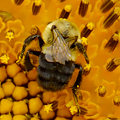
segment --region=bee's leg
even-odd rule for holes
[[[29,49],[26,54],[25,57],[24,64],[26,72],[27,71],[29,71],[33,69],[34,67],[30,60],[29,54],[33,54],[34,55],[39,56],[41,52],[39,51],[34,51]]]
[[[40,36],[41,35],[31,35],[33,36],[29,36],[29,37],[25,39],[23,46],[22,51],[19,57],[19,58],[16,63],[19,64],[24,55],[25,50],[28,45],[36,38],[38,38],[39,42],[39,46],[42,47],[42,46],[44,43],[44,42]]]
[[[77,89],[78,89],[81,83],[82,79],[82,77],[83,69],[81,65],[77,65],[76,63],[76,68],[79,69],[79,73],[77,78],[72,88],[73,93],[76,105],[77,105],[78,111],[79,116],[81,113],[82,112],[80,107],[78,103],[77,93]],[[83,95],[79,96],[82,97],[82,96]]]
[[[75,42],[77,43],[75,43],[79,50],[83,55],[87,63],[89,63],[89,61],[86,51],[84,47],[81,43]]]
[[[79,50],[83,55],[87,63],[89,63],[89,60],[85,49],[83,45],[79,42],[74,42],[71,46],[70,48],[75,48],[77,45],[77,47]]]

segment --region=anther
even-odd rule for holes
[[[104,13],[110,10],[115,4],[118,0],[105,0],[100,7],[100,10]]]
[[[32,34],[30,35],[41,35],[41,33],[38,27],[37,26],[33,26],[31,29],[30,33]]]
[[[84,69],[84,73],[83,73],[85,76],[89,74],[91,69],[91,64],[89,63],[90,64],[85,64]]]
[[[0,10],[0,17],[4,20],[2,21],[6,22],[10,20],[15,20],[15,19],[12,15],[11,13],[4,11]]]
[[[39,12],[42,4],[42,0],[35,0],[33,4],[32,9],[33,15],[37,15]]]
[[[83,17],[86,15],[88,8],[89,4],[89,0],[81,0],[81,3],[80,4],[78,13]]]
[[[105,29],[106,28],[107,28],[111,26],[117,19],[120,15],[120,7],[115,7],[115,8],[108,16],[104,21],[103,24]]]
[[[114,105],[119,106],[120,106],[120,95],[116,95],[113,99]]]
[[[81,111],[81,115],[83,115],[87,114],[87,110],[88,111],[86,108],[80,107]]]
[[[57,0],[60,2],[64,2],[66,0]]]
[[[81,39],[83,37],[87,38],[93,30],[95,27],[94,23],[90,22],[88,24],[87,23],[81,33]]]
[[[50,103],[52,106],[53,111],[55,111],[57,109],[58,105],[58,101],[54,101]]]
[[[112,117],[108,117],[107,120],[119,120],[119,118]]]
[[[106,49],[110,52],[113,52],[116,47],[118,44],[120,40],[120,28],[119,30],[114,33],[114,34],[107,43],[106,42],[105,49]]]
[[[99,96],[104,97],[106,93],[106,87],[104,86],[99,86],[98,91]]]
[[[22,4],[24,0],[14,0],[15,4],[17,5],[21,5]]]
[[[112,71],[116,69],[120,64],[120,58],[116,58],[112,59],[107,65],[106,68],[108,71]]]
[[[72,6],[70,5],[66,5],[62,11],[59,17],[60,18],[66,18],[67,19],[72,9]]]

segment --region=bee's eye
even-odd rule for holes
[[[51,30],[52,31],[54,31],[52,30],[56,28],[56,25],[52,25]]]

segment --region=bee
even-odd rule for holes
[[[76,67],[79,70],[78,76],[72,88],[73,93],[78,110],[79,114],[81,113],[80,107],[78,103],[77,94],[77,89],[80,84],[82,80],[82,75],[84,71],[82,66],[80,64],[76,64],[75,62],[77,55],[75,51],[77,50],[81,53],[82,53],[87,63],[89,63],[89,60],[86,52],[84,47],[81,43],[80,34],[78,27],[73,23],[69,21],[66,19],[58,19],[48,24],[45,29],[41,36],[39,35],[32,35],[25,39],[21,53],[17,62],[19,64],[24,55],[25,56],[24,65],[26,70],[28,71],[32,70],[34,66],[33,65],[30,60],[29,54],[31,54],[35,55],[39,57],[39,64],[37,68],[38,73],[37,78],[38,83],[44,90],[51,91],[56,92],[54,91],[59,91],[65,88],[65,87],[69,82]],[[36,51],[29,49],[25,55],[25,51],[26,47],[36,38],[38,38],[39,42],[39,46],[41,49],[41,51]]]

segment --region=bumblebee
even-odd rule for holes
[[[75,51],[77,50],[84,55],[84,57],[87,63],[89,63],[89,60],[86,52],[84,47],[81,43],[80,34],[78,27],[73,23],[69,21],[66,19],[58,19],[48,24],[41,36],[39,35],[32,35],[25,39],[23,47],[17,63],[21,63],[20,62],[24,55],[25,56],[24,65],[26,70],[28,71],[32,70],[34,66],[33,65],[30,60],[29,54],[31,54],[35,55],[39,57],[39,64],[37,68],[38,73],[37,80],[39,85],[44,89],[48,91],[53,91],[53,92],[61,90],[65,88],[65,87],[69,82],[71,78],[75,68],[79,69],[79,73],[75,83],[74,84],[72,88],[73,93],[78,110],[79,114],[81,113],[80,107],[78,103],[77,94],[77,92],[76,91],[82,80],[83,69],[81,65],[75,63],[76,56]],[[36,38],[38,38],[39,42],[39,46],[41,49],[41,51],[36,51],[29,49],[25,55],[25,51],[26,47]]]

